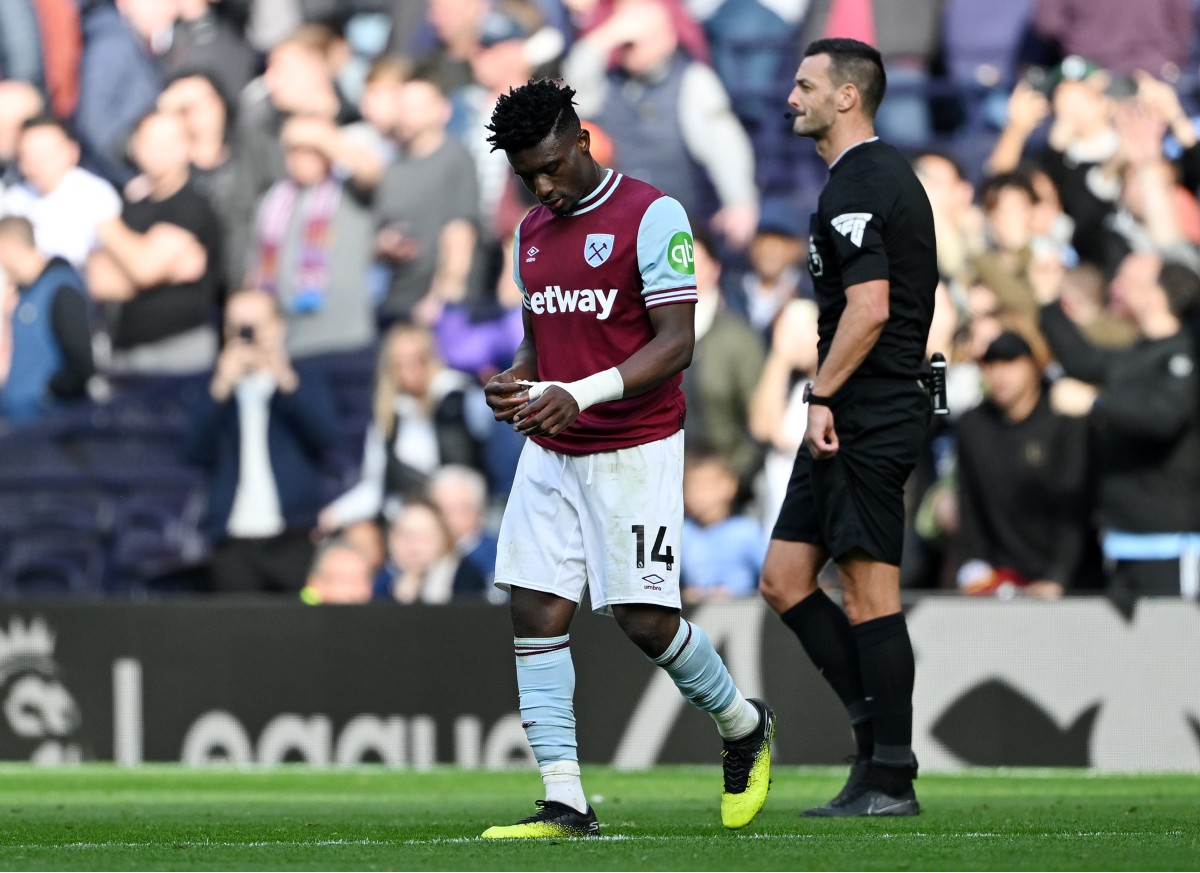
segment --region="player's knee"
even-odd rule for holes
[[[771,608],[778,613],[785,612],[809,594],[815,589],[815,582],[811,582],[804,575],[787,566],[785,562],[775,562],[768,559],[763,568],[759,582],[759,593]]]
[[[661,609],[643,609],[614,606],[614,616],[622,630],[631,641],[649,657],[658,657],[669,647],[679,628],[679,615],[677,611]]]

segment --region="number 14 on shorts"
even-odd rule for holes
[[[664,526],[660,526],[650,556],[651,561],[665,564],[668,571],[673,568],[674,560],[673,551],[669,545],[663,552],[663,544],[668,529]],[[645,568],[646,564],[645,543],[645,526],[638,524],[630,528],[636,539],[636,566],[640,569]]]

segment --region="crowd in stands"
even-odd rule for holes
[[[932,424],[926,455],[912,482],[903,584],[911,588],[1054,598],[1076,591],[1193,596],[1200,594],[1200,201],[1197,0],[123,0],[4,0],[0,23],[0,594],[286,593],[310,603],[502,601],[491,585],[497,517],[511,482],[521,439],[491,419],[480,385],[508,364],[522,335],[521,296],[510,275],[512,231],[534,202],[483,130],[499,95],[537,75],[563,76],[572,86],[599,161],[656,185],[686,205],[696,236],[696,352],[683,381],[689,404],[682,573],[686,603],[751,595],[806,419],[800,388],[815,371],[817,315],[807,271],[807,223],[828,170],[807,141],[793,137],[781,115],[803,45],[820,36],[856,36],[880,47],[890,81],[877,132],[908,153],[934,207],[941,281],[929,349],[947,354],[950,415]]]

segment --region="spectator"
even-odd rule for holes
[[[974,188],[959,164],[950,154],[926,149],[918,153],[913,160],[913,167],[929,198],[934,216],[939,273],[958,286],[964,287],[974,280],[974,272],[970,264],[971,257],[984,249],[983,229],[984,225],[983,213],[974,204]]]
[[[304,587],[300,593],[301,600],[311,605],[343,605],[368,603],[372,598],[374,581],[369,559],[353,544],[345,540],[336,539],[325,543],[318,549]]]
[[[80,148],[63,123],[49,116],[37,116],[24,123],[18,145],[18,164],[24,181],[6,189],[3,205],[4,214],[27,217],[33,225],[38,248],[48,255],[62,257],[78,270],[83,270],[90,253],[97,244],[97,225],[120,214],[121,202],[117,193],[107,182],[79,167]]]
[[[1076,222],[1071,243],[1081,259],[1099,265],[1108,272],[1115,268],[1108,251],[1104,229],[1118,193],[1113,183],[1103,184],[1101,169],[1117,155],[1121,142],[1114,124],[1114,103],[1110,96],[1114,79],[1097,65],[1076,55],[1066,58],[1049,76],[1052,104],[1026,80],[1018,84],[1009,100],[1009,120],[987,162],[991,173],[1015,171],[1028,139],[1053,108],[1053,117],[1046,144],[1037,161],[1056,186],[1065,212]]]
[[[1020,172],[998,174],[984,182],[981,193],[987,240],[986,249],[973,257],[971,263],[978,280],[994,292],[1000,304],[1015,311],[1033,314],[1037,308],[1030,273],[1034,257],[1032,228],[1036,194],[1028,177]],[[1046,253],[1047,257],[1056,257],[1055,253]]]
[[[1107,260],[1117,262],[1131,251],[1150,251],[1170,260],[1200,269],[1196,246],[1200,239],[1200,209],[1195,196],[1177,183],[1175,167],[1163,156],[1162,145],[1165,126],[1137,101],[1120,103],[1115,114],[1116,126],[1122,143],[1118,157],[1119,191],[1115,211],[1106,227],[1112,252]]]
[[[373,407],[373,420],[366,434],[361,481],[321,512],[321,528],[329,532],[361,519],[394,518],[401,502],[423,495],[432,474],[444,464],[459,464],[481,469],[483,445],[492,429],[492,416],[484,402],[481,389],[464,374],[445,368],[436,355],[432,336],[426,328],[400,324],[392,327],[381,344]]]
[[[677,32],[666,7],[658,0],[625,0],[604,23],[574,44],[564,62],[564,76],[578,90],[578,115],[597,121],[613,139],[618,167],[629,175],[647,181],[680,201],[695,223],[709,223],[736,248],[748,245],[758,222],[758,194],[754,182],[754,158],[749,139],[731,109],[725,89],[711,68],[679,53]],[[609,53],[619,49],[620,66],[607,72]]]
[[[483,597],[486,587],[485,578],[472,564],[462,559],[455,553],[450,533],[445,522],[434,506],[421,499],[406,504],[390,527],[388,539],[388,562],[375,581],[375,597],[403,603],[445,604],[452,600]]]
[[[205,76],[216,84],[223,99],[232,102],[255,76],[257,64],[255,54],[235,27],[217,14],[213,6],[221,0],[178,0],[177,17],[171,27],[168,47],[161,58],[168,77],[188,74]]]
[[[478,48],[484,21],[489,11],[487,0],[428,0],[427,20],[436,36],[437,45],[417,59],[417,69],[437,83],[446,94],[471,84],[473,80],[471,61]]]
[[[383,530],[379,524],[372,520],[352,523],[337,533],[336,539],[349,543],[368,559],[372,582],[386,561],[386,547]]]
[[[957,423],[957,472],[959,517],[957,551],[961,566],[956,577],[960,590],[969,593],[991,593],[1002,578],[1030,595],[1055,598],[1077,583],[1090,532],[1087,518],[1088,434],[1086,421],[1053,412],[1029,343],[1016,332],[1004,332],[990,344],[980,361],[987,398],[980,406],[963,414]]]
[[[454,109],[450,130],[466,148],[474,160],[479,181],[480,207],[480,233],[489,257],[498,261],[496,254],[508,239],[512,238],[519,222],[535,201],[515,176],[502,150],[493,150],[485,137],[478,134],[488,123],[500,95],[523,84],[533,76],[534,66],[526,50],[532,29],[516,17],[497,10],[488,16],[476,50],[470,59],[474,83],[450,93]],[[510,272],[507,264],[500,264],[497,272]]]
[[[10,216],[0,219],[0,269],[13,287],[0,294],[0,381],[0,423],[15,426],[35,421],[66,401],[85,396],[87,383],[94,371],[86,296],[81,277],[64,259],[43,254],[35,246],[32,224],[25,218]]]
[[[748,596],[755,592],[766,549],[766,534],[758,522],[747,516],[735,514],[733,510],[739,488],[738,477],[720,453],[709,451],[692,455],[685,464],[684,487],[685,516],[681,552],[681,572],[682,598],[686,604]]]
[[[1134,4],[1118,0],[1038,0],[1034,13],[1033,30],[1039,37],[1052,43],[1064,55],[1082,55],[1119,74],[1128,74],[1141,70],[1166,78],[1177,78],[1190,60],[1195,32],[1193,0],[1148,0]]]
[[[79,3],[75,0],[17,0],[0,5],[0,77],[27,82],[40,94],[46,95],[54,116],[68,119],[76,109],[80,85],[80,64],[82,49]]]
[[[1194,194],[1200,191],[1200,139],[1192,119],[1181,103],[1179,94],[1172,85],[1143,72],[1135,73],[1138,106],[1148,115],[1169,131],[1182,150],[1180,161],[1184,187]]]
[[[396,139],[402,112],[401,101],[402,87],[410,74],[410,65],[403,57],[385,56],[376,60],[368,69],[359,106],[363,121],[351,127],[364,143],[377,151],[385,167],[394,161],[398,151]]]
[[[691,0],[686,4],[680,0],[664,0],[663,4],[677,33],[680,47],[690,58],[705,63],[712,63],[712,56],[706,32],[709,21],[706,17],[702,28],[694,16],[698,7],[709,13],[718,11],[710,8],[712,4],[695,0]],[[569,20],[577,37],[584,36],[601,25],[613,15],[623,0],[562,0],[569,13]],[[794,5],[795,0],[784,0],[783,5]],[[618,59],[612,58],[609,66],[615,66]]]
[[[186,130],[179,116],[152,111],[135,127],[130,144],[131,155],[144,176],[145,196],[126,200],[121,217],[101,223],[96,230],[103,247],[91,257],[88,268],[89,285],[95,299],[118,302],[110,329],[113,351],[111,368],[114,372],[153,375],[169,372],[196,372],[212,366],[218,341],[212,324],[220,294],[220,225],[210,205],[191,182]]]
[[[801,447],[807,423],[807,405],[802,398],[804,383],[817,372],[817,306],[812,300],[793,300],[786,305],[775,322],[766,360],[749,408],[749,429],[754,438],[768,446],[760,495],[764,530],[772,530],[778,515],[795,460],[796,453]]]
[[[1109,309],[1103,274],[1095,266],[1083,264],[1068,271],[1063,277],[1059,290],[1059,301],[1065,313],[1080,329],[1088,340],[1095,345],[1108,348],[1126,348],[1136,340],[1136,329],[1126,320],[1116,315]]]
[[[750,403],[762,370],[765,353],[763,338],[741,318],[723,308],[720,284],[721,266],[715,253],[712,237],[699,230],[694,237],[694,266],[698,297],[695,315],[695,345],[691,365],[683,374],[683,388],[687,401],[689,434],[722,455],[735,473],[741,486],[748,486],[761,467],[763,449],[749,433],[747,425]]]
[[[79,101],[74,123],[82,144],[85,163],[114,185],[121,187],[136,175],[124,155],[127,138],[137,120],[153,106],[162,86],[164,76],[159,57],[168,44],[178,8],[178,0],[116,0],[115,5],[95,4],[83,18],[84,46],[80,76]]]
[[[255,238],[255,262],[246,283],[277,296],[289,320],[288,349],[296,357],[355,351],[367,347],[376,336],[367,285],[371,238],[370,212],[356,190],[339,180],[326,153],[312,143],[310,122],[321,126],[322,122],[299,117],[288,120],[283,129],[288,178],[271,186],[260,204]]]
[[[1186,326],[1200,309],[1200,277],[1185,267],[1165,263],[1153,253],[1128,254],[1111,286],[1114,297],[1134,317],[1140,340],[1128,349],[1103,349],[1090,344],[1056,301],[1043,307],[1040,323],[1067,375],[1097,386],[1093,416],[1097,426],[1098,506],[1109,593],[1120,596],[1170,595],[1196,597],[1200,571],[1196,564],[1200,529],[1200,392],[1196,369],[1196,338]]]
[[[770,330],[777,316],[789,301],[802,295],[802,279],[801,266],[805,251],[804,239],[806,232],[800,225],[800,218],[792,209],[771,206],[763,214],[749,247],[748,258],[750,269],[742,278],[741,287],[747,319],[752,327],[764,334]]]
[[[447,303],[434,327],[439,353],[448,366],[475,375],[481,384],[510,365],[524,335],[522,298],[520,288],[512,278],[512,270],[500,270],[496,285],[495,299],[472,305],[468,303]],[[503,263],[512,264],[514,237],[505,241]]]
[[[881,137],[898,147],[911,147],[926,142],[932,134],[932,119],[926,92],[939,46],[941,4],[933,2],[912,3],[907,0],[811,0],[798,45],[805,46],[820,38],[845,37],[857,39],[879,48],[887,71],[888,98],[880,107],[875,119],[875,129]]]
[[[468,152],[446,134],[451,112],[450,103],[432,80],[414,77],[401,86],[397,133],[405,154],[388,168],[377,193],[375,208],[377,254],[392,268],[390,287],[378,311],[384,321],[416,319],[429,325],[436,322],[444,304],[461,302],[465,298],[476,243],[479,195],[474,165]]]
[[[6,188],[17,181],[17,169],[18,147],[24,123],[41,114],[44,109],[44,102],[35,88],[27,82],[15,80],[0,80],[0,199],[2,199]]]
[[[182,121],[186,132],[192,184],[207,200],[218,219],[222,233],[222,270],[227,285],[238,285],[244,276],[244,264],[233,264],[229,253],[239,251],[244,247],[231,238],[236,197],[235,167],[230,146],[230,107],[214,82],[207,74],[183,74],[169,82],[158,99],[157,107],[160,112],[177,115]]]
[[[328,385],[320,370],[294,367],[285,349],[286,322],[276,300],[262,291],[244,290],[231,295],[225,313],[225,342],[207,393],[194,405],[185,443],[185,457],[209,473],[208,533],[212,542],[212,589],[221,593],[249,593],[269,591],[300,591],[313,559],[312,531],[319,507],[319,478],[322,467],[337,438],[337,411]]]
[[[314,122],[319,119],[335,125],[342,125],[356,120],[357,110],[338,92],[325,54],[333,35],[329,28],[306,24],[270,51],[264,75],[246,88],[238,108],[236,134],[233,139],[236,182],[230,236],[238,245],[229,251],[239,284],[250,264],[249,246],[254,237],[253,230],[257,207],[266,191],[287,176],[281,132],[285,121],[292,116],[304,116]],[[310,145],[328,147],[333,140],[327,127],[309,124]],[[374,153],[365,153],[370,160]]]
[[[439,511],[453,539],[456,551],[462,559],[473,566],[490,584],[494,576],[497,551],[497,537],[486,528],[487,486],[484,476],[476,469],[459,464],[448,464],[436,470],[430,478],[428,493],[429,500]]]

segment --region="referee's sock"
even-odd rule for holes
[[[872,758],[872,777],[887,793],[895,795],[911,789],[913,762],[911,745],[912,729],[912,702],[915,668],[914,656],[904,614],[899,613],[867,621],[854,627],[853,633],[858,645],[863,685],[873,716],[875,746]]]
[[[514,648],[522,723],[540,769],[546,790],[546,799],[563,803],[585,813],[588,805],[580,780],[573,703],[575,676],[569,645],[569,635],[547,638],[514,638]]]
[[[874,734],[870,710],[866,703],[859,660],[859,650],[850,624],[844,612],[820,588],[782,615],[781,619],[796,635],[811,660],[845,705],[851,720],[859,758],[869,761],[873,754]]]
[[[685,698],[698,708],[712,716],[723,739],[737,740],[747,736],[759,726],[761,716],[758,709],[746,700],[736,686],[726,666],[704,630],[681,618],[677,634],[662,655],[651,659],[669,675]]]

